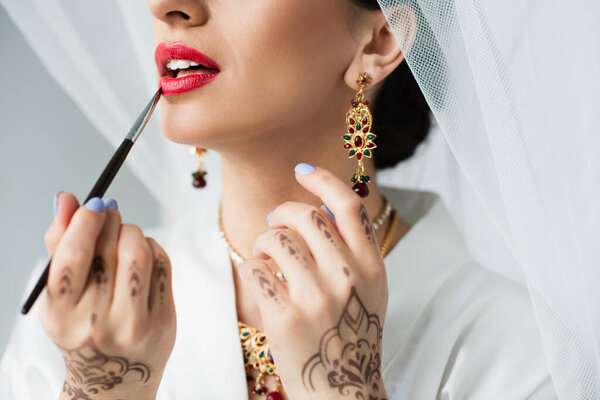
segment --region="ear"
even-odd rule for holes
[[[344,80],[348,86],[355,90],[360,90],[356,80],[359,73],[367,72],[372,76],[371,88],[381,82],[404,61],[404,53],[408,52],[412,46],[416,37],[417,25],[415,13],[411,8],[405,5],[400,5],[388,14],[395,25],[397,38],[394,35],[382,11],[365,11],[363,16],[371,21],[363,21],[365,28],[361,30],[358,47],[355,55],[344,75]]]

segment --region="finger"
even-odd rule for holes
[[[121,225],[117,248],[117,264],[113,297],[111,309],[115,311],[115,314],[121,316],[132,313],[142,318],[146,317],[149,313],[148,304],[148,298],[152,269],[152,251],[140,228],[134,225],[126,224]]]
[[[49,257],[54,253],[59,242],[62,236],[66,230],[74,214],[80,206],[79,203],[74,195],[70,193],[61,191],[56,194],[54,200],[54,218],[51,224],[45,233],[44,240]]]
[[[289,307],[289,297],[283,283],[273,276],[271,271],[265,263],[256,259],[248,259],[239,265],[240,276],[244,284],[248,285],[253,295],[252,297],[260,310],[261,317],[266,330],[269,324],[278,319],[272,317],[279,315]]]
[[[50,266],[49,275],[47,286],[49,297],[64,297],[67,301],[76,303],[83,292],[95,252],[96,242],[105,222],[104,203],[100,198],[93,198],[75,212],[57,247]]]
[[[289,289],[291,298],[298,298],[309,295],[312,292],[316,291],[317,287],[314,260],[310,254],[306,244],[299,234],[289,229],[277,229],[275,230],[270,230],[262,234],[256,239],[253,251],[255,256],[260,259],[265,259],[272,258],[286,277],[286,286]]]
[[[78,304],[86,309],[94,309],[101,316],[105,316],[112,299],[117,259],[117,247],[119,234],[121,226],[121,215],[117,210],[106,208],[105,210],[106,216],[105,223],[97,241],[96,250],[84,293],[81,298]],[[105,205],[113,205],[109,202],[105,201]]]
[[[146,238],[152,252],[153,266],[149,298],[149,307],[151,314],[155,314],[159,315],[173,308],[168,306],[173,305],[172,278],[172,271],[170,261],[166,253],[158,243],[153,238]]]
[[[373,254],[379,254],[377,242],[366,207],[359,196],[343,182],[329,171],[321,168],[312,169],[308,164],[298,164],[295,169],[298,182],[308,190],[320,198],[335,216],[336,223],[341,237],[347,244],[349,248],[363,255],[367,249]]]
[[[340,237],[336,227],[323,209],[297,202],[286,202],[277,207],[270,216],[269,223],[271,228],[288,228],[299,233],[306,243],[316,262],[317,269],[330,283],[337,282],[344,277],[343,268],[347,263],[344,256],[347,247]]]

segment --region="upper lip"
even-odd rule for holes
[[[155,61],[161,77],[168,76],[171,71],[167,67],[168,61],[173,59],[188,60],[196,62],[208,68],[220,70],[220,68],[216,62],[204,54],[180,41],[167,43],[162,43],[157,46],[155,53]]]

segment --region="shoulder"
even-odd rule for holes
[[[542,347],[540,334],[529,294],[525,288],[518,284],[472,263],[457,272],[447,283],[438,301],[434,302],[431,312],[439,315],[440,328],[448,331],[446,349],[449,353],[440,382],[441,392],[451,393],[457,398],[481,398],[524,399],[534,394],[543,383],[549,379],[549,372]],[[441,299],[445,304],[438,304]]]
[[[429,293],[428,298],[404,299],[414,307],[414,319],[408,320],[404,338],[394,338],[394,333],[384,331],[384,352],[387,340],[394,342],[399,339],[398,347],[391,345],[393,354],[387,356],[384,372],[392,382],[392,389],[404,393],[412,393],[417,399],[425,391],[433,390],[431,399],[443,393],[450,399],[524,399],[534,395],[543,386],[552,389],[535,317],[527,291],[519,285],[474,264],[466,264],[457,268]],[[388,318],[402,320],[403,316],[394,305],[389,305]]]
[[[382,369],[390,398],[436,398],[440,396],[451,399],[527,399],[543,390],[553,391],[532,304],[526,288],[479,265],[470,256],[446,208],[437,196],[418,192],[403,191],[401,195],[408,203],[402,206],[413,226],[386,260],[390,293],[383,338],[384,346]],[[543,398],[556,398],[549,395]]]

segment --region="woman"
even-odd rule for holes
[[[243,398],[330,399],[336,398],[403,399],[542,399],[555,398],[528,298],[523,289],[473,263],[441,200],[435,194],[378,188],[374,168],[392,165],[409,156],[428,130],[427,109],[403,65],[403,57],[376,1],[354,0],[238,3],[172,0],[150,0],[149,5],[155,20],[155,47],[166,49],[179,41],[210,56],[215,66],[179,72],[180,76],[211,73],[209,84],[183,92],[168,79],[169,59],[156,54],[163,92],[162,129],[169,140],[215,150],[222,155],[222,202],[183,217],[178,225],[161,227],[149,239],[138,227],[122,224],[116,201],[93,199],[81,207],[69,192],[57,196],[57,212],[45,240],[53,259],[47,290],[34,310],[40,313],[41,324],[33,317],[19,321],[14,337],[22,339],[10,345],[1,363],[12,399],[60,397],[66,399],[134,398],[139,399]],[[357,159],[341,148],[348,119],[341,119],[362,84],[373,105],[373,130],[377,135],[373,158],[363,157],[364,175],[373,177],[355,188],[367,197],[358,197],[349,180],[357,177]],[[391,136],[404,119],[385,112],[388,102],[402,102],[412,111],[405,138]],[[393,77],[407,87],[398,96],[394,92]],[[388,216],[382,194],[394,205]],[[231,250],[222,245],[219,226]],[[35,341],[45,329],[48,339]],[[367,72],[364,83],[356,78]]]

